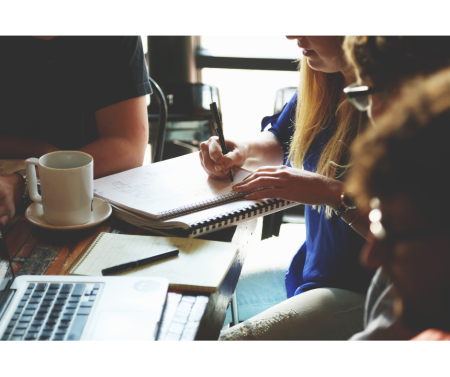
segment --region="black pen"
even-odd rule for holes
[[[169,251],[143,259],[130,262],[122,264],[107,268],[102,270],[102,275],[104,276],[126,271],[132,269],[148,264],[152,262],[168,258],[180,254],[178,249],[173,250]]]
[[[224,155],[228,153],[223,133],[222,123],[218,111],[217,106],[215,102],[210,103],[210,108],[211,110],[213,115],[214,125],[215,130],[220,142],[222,149],[222,151]],[[229,172],[229,176],[232,183],[233,181],[233,177],[232,172],[230,167]]]

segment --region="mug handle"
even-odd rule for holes
[[[41,195],[39,195],[37,188],[37,179],[36,175],[35,166],[39,167],[39,159],[35,158],[30,158],[25,161],[27,174],[28,184],[28,188],[30,197],[34,202],[43,204],[42,203],[42,199]]]

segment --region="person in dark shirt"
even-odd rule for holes
[[[91,154],[94,159],[94,178],[101,177],[142,165],[148,138],[148,121],[145,95],[151,93],[140,37],[0,37],[0,49],[2,53],[0,60],[0,158],[19,158],[40,157],[47,153],[59,150],[78,150]],[[18,174],[0,177],[0,224],[5,225],[13,215],[22,198],[24,179]]]

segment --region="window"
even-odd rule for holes
[[[281,36],[277,37],[212,37],[202,36],[200,53],[207,56],[237,58],[218,62],[225,68],[202,68],[202,82],[217,87],[219,91],[225,133],[227,137],[250,137],[260,130],[260,121],[265,116],[273,114],[276,93],[278,89],[298,86],[299,74],[296,70],[297,64],[296,60],[300,58],[300,49],[296,46],[295,41],[290,41]],[[280,69],[292,69],[290,70],[268,70],[275,64],[279,64]],[[254,69],[235,69],[231,67],[242,65]],[[242,61],[238,58],[251,58]]]

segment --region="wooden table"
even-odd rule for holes
[[[217,340],[225,318],[227,306],[234,291],[251,242],[254,238],[257,220],[251,220],[235,227],[222,230],[202,237],[211,240],[229,241],[239,246],[239,253],[218,291],[212,294],[170,290],[168,303],[164,312],[159,336],[159,340]],[[5,240],[9,251],[14,273],[18,275],[67,275],[71,265],[78,256],[85,251],[92,241],[102,232],[145,235],[149,233],[112,217],[93,228],[75,231],[58,231],[38,228],[27,221],[23,213],[18,213],[8,224],[4,230]],[[181,316],[187,317],[187,323],[181,326]]]

